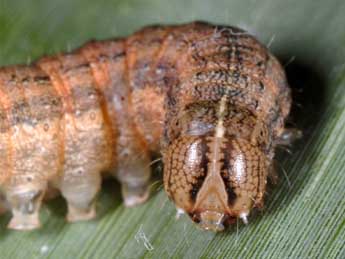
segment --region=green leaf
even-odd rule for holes
[[[124,208],[119,192],[119,185],[113,181],[105,182],[98,205],[98,218],[91,222],[72,224],[65,223],[66,204],[61,198],[50,201],[43,206],[41,214],[43,226],[40,230],[29,232],[18,232],[5,229],[11,215],[7,214],[0,218],[0,258],[7,258],[218,258],[345,258],[345,198],[345,129],[345,2],[340,0],[321,1],[315,0],[245,0],[241,1],[231,0],[208,1],[204,0],[158,0],[106,1],[62,0],[58,1],[36,0],[1,0],[0,5],[0,64],[26,63],[43,55],[72,49],[93,38],[100,39],[127,35],[145,25],[161,23],[179,23],[197,20],[204,20],[216,23],[237,25],[251,31],[277,55],[285,65],[290,83],[297,90],[293,112],[294,121],[304,132],[304,137],[292,150],[292,155],[280,151],[277,158],[286,175],[280,173],[280,182],[268,190],[264,211],[250,217],[250,224],[246,226],[240,223],[231,227],[227,232],[216,234],[200,230],[185,216],[176,221],[174,207],[160,187],[146,204],[132,209]]]

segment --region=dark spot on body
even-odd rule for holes
[[[116,60],[120,58],[125,56],[126,54],[126,52],[124,51],[119,53],[118,53],[112,56],[111,59]]]
[[[263,61],[259,61],[259,63],[258,61],[256,65],[259,67],[261,67],[263,65]]]
[[[29,77],[25,77],[22,79],[22,83],[25,84],[29,83],[30,81]]]
[[[35,76],[33,79],[35,82],[40,83],[46,82],[50,81],[50,77],[48,76]]]
[[[260,91],[263,91],[265,88],[265,86],[261,80],[259,83],[259,87]]]

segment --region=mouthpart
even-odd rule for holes
[[[222,213],[214,211],[210,211],[206,210],[206,211],[201,212],[199,216],[199,220],[198,226],[205,230],[209,230],[217,232],[223,231],[225,228],[224,224],[223,224],[227,217],[227,216]]]

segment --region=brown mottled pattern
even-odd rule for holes
[[[176,143],[172,143],[168,156],[171,157],[170,161],[165,166],[166,173],[164,176],[165,189],[166,188],[178,207],[186,207],[186,204],[190,204],[190,209],[192,209],[192,205],[195,199],[196,194],[200,188],[206,176],[208,160],[206,157],[208,147],[206,138],[202,138],[190,136],[183,139],[183,140]],[[187,156],[192,157],[186,164],[185,162],[185,157]]]

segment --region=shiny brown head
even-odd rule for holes
[[[167,149],[164,158],[164,179],[165,189],[178,208],[184,210],[202,228],[206,230],[221,231],[229,224],[233,223],[237,218],[241,218],[247,224],[247,218],[252,208],[261,206],[265,189],[268,166],[267,158],[258,142],[248,137],[256,133],[252,130],[247,134],[239,130],[235,132],[233,126],[226,127],[225,119],[219,122],[212,123],[210,127],[206,127],[204,122],[190,120],[189,124],[199,124],[197,128],[210,129],[205,131],[199,131],[187,130],[173,141]],[[226,120],[230,122],[234,125],[234,120]],[[241,130],[246,130],[244,125]]]

